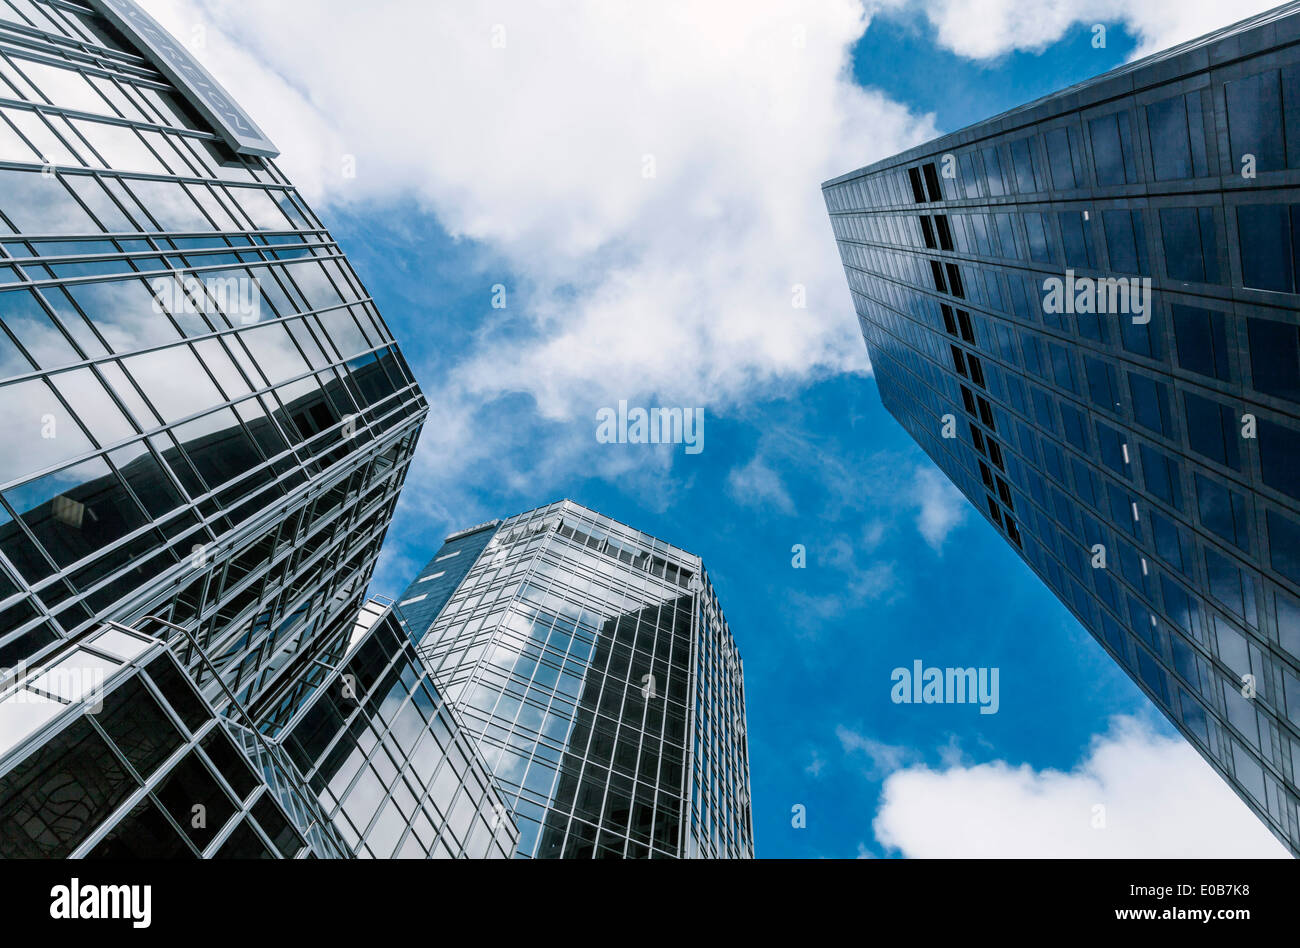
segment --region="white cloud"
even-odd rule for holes
[[[207,0],[149,0],[148,9],[181,38],[205,25],[203,60],[283,150],[280,163],[315,203],[415,204],[435,214],[450,233],[483,243],[498,254],[514,277],[510,308],[526,318],[483,332],[478,349],[452,372],[449,397],[474,402],[518,392],[531,395],[546,418],[582,417],[602,404],[652,393],[672,402],[724,406],[765,387],[824,373],[865,370],[867,363],[819,189],[821,181],[934,136],[932,121],[854,83],[848,61],[868,19],[859,0],[747,0],[612,5],[602,0],[358,4],[349,0],[234,5]],[[342,176],[344,155],[355,155],[356,178]],[[796,284],[806,288],[807,308],[793,306]]]
[[[872,738],[843,725],[836,727],[836,735],[840,742],[843,750],[847,755],[860,754],[866,758],[867,766],[863,773],[868,779],[875,780],[899,770],[905,766],[918,760],[919,754],[911,748],[900,745],[891,745]]]
[[[906,8],[921,9],[936,30],[938,43],[960,55],[974,59],[990,59],[1015,50],[1037,52],[1060,39],[1071,29],[1086,32],[1091,40],[1093,24],[1123,24],[1137,39],[1136,58],[1188,41],[1275,6],[1274,0],[1242,0],[1227,6],[1217,0],[1144,0],[1139,4],[1128,0],[920,0]]]
[[[1086,757],[1070,773],[1010,765],[1002,761],[934,770],[920,764],[899,769],[884,780],[881,806],[873,825],[878,841],[908,857],[1054,858],[1059,857],[1175,858],[1286,857],[1287,853],[1260,821],[1181,737],[1163,736],[1133,717],[1116,717],[1108,734],[1096,737]],[[1104,806],[1105,828],[1093,828],[1097,805]]]
[[[773,507],[787,514],[794,514],[794,504],[780,476],[758,454],[746,464],[730,471],[727,483],[728,491],[737,502],[749,506],[763,508]]]
[[[918,509],[916,524],[923,537],[936,552],[940,552],[950,532],[965,521],[968,511],[968,501],[945,477],[932,467],[921,467],[916,470],[913,485],[913,503]]]
[[[841,585],[832,592],[817,594],[796,590],[787,596],[788,608],[795,626],[802,635],[816,637],[830,624],[868,603],[882,600],[889,602],[899,591],[900,583],[895,562],[890,561],[873,561],[864,566],[852,561],[841,568],[846,575]]]

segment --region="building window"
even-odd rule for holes
[[[1010,143],[1009,148],[1014,169],[1018,189],[1020,193],[1026,194],[1044,190],[1042,180],[1035,160],[1032,137]]]
[[[1082,453],[1088,453],[1088,443],[1087,430],[1083,414],[1077,409],[1065,402],[1060,404],[1064,438]]]
[[[1291,240],[1292,228],[1300,222],[1296,205],[1270,204],[1266,205],[1245,205],[1237,207],[1237,218],[1243,285],[1250,288],[1280,292],[1295,292],[1295,248]]]
[[[982,154],[988,191],[991,196],[1004,196],[1007,192],[1003,176],[1001,163],[996,147],[990,147],[983,150]]]
[[[1083,211],[1059,212],[1058,219],[1061,228],[1066,266],[1074,268],[1095,269],[1097,265],[1097,256],[1092,231],[1092,221],[1085,219]]]
[[[1159,344],[1159,336],[1151,331],[1151,323],[1139,324],[1130,319],[1120,319],[1119,323],[1122,342],[1124,349],[1128,352],[1156,360],[1160,360],[1162,351]]]
[[[1110,413],[1118,413],[1121,406],[1118,390],[1116,370],[1113,364],[1091,356],[1084,356],[1085,373],[1088,383],[1090,397],[1094,405]]]
[[[1026,231],[1031,260],[1040,263],[1054,263],[1054,257],[1044,215],[1036,212],[1027,212],[1022,215]]]
[[[1044,135],[1053,187],[1058,190],[1065,190],[1085,186],[1086,178],[1078,129],[1071,127],[1061,127],[1048,132]]]
[[[1261,418],[1259,422],[1258,442],[1262,481],[1268,486],[1300,501],[1300,431]]]
[[[1035,375],[1045,380],[1047,376],[1042,364],[1042,358],[1040,344],[1037,336],[1026,332],[1021,332],[1021,346],[1026,368]]]
[[[1209,590],[1213,597],[1236,616],[1242,619],[1246,618],[1247,599],[1243,594],[1243,579],[1240,569],[1230,560],[1211,549],[1206,548],[1204,554]],[[1246,583],[1252,583],[1247,578]],[[1249,598],[1253,600],[1253,594]]]
[[[1100,185],[1119,185],[1135,183],[1139,180],[1135,158],[1136,152],[1133,140],[1130,118],[1126,111],[1094,119],[1089,122],[1097,180]]]
[[[964,198],[980,198],[979,182],[984,178],[983,171],[976,168],[980,155],[976,152],[966,152],[959,156],[959,162]]]
[[[1291,66],[1281,70],[1274,70],[1226,83],[1224,89],[1227,112],[1233,173],[1242,170],[1244,156],[1252,155],[1256,172],[1281,170],[1290,167],[1300,167],[1300,116],[1297,101],[1300,97],[1300,68]]]
[[[1171,310],[1176,340],[1178,362],[1181,367],[1196,373],[1225,381],[1231,381],[1224,313],[1175,304],[1171,306]]]
[[[1068,350],[1064,347],[1055,343],[1049,342],[1048,347],[1051,358],[1054,378],[1058,386],[1075,394],[1080,394],[1073,370],[1073,364]]]
[[[1235,416],[1232,409],[1213,400],[1185,391],[1184,400],[1188,432],[1188,440],[1191,450],[1218,463],[1236,470],[1241,470]]]
[[[1300,403],[1300,327],[1268,319],[1249,318],[1247,322],[1253,388],[1257,391],[1294,402]]]
[[[1095,426],[1100,448],[1100,457],[1103,463],[1120,476],[1131,480],[1131,471],[1126,457],[1124,437],[1117,431],[1097,420]]]
[[[1150,137],[1155,178],[1159,181],[1201,177],[1208,174],[1208,168],[1200,91],[1184,94],[1145,107]]]
[[[1139,373],[1130,371],[1128,377],[1135,421],[1144,428],[1165,436],[1172,436],[1172,429],[1167,388],[1165,384]]]
[[[1043,465],[1048,474],[1058,482],[1065,485],[1066,481],[1064,466],[1064,457],[1060,448],[1053,441],[1043,438],[1042,443]]]
[[[1149,273],[1145,231],[1141,212],[1122,210],[1106,210],[1101,212],[1102,226],[1107,246],[1110,268],[1119,272],[1139,274]]]
[[[1099,509],[1100,493],[1097,476],[1091,468],[1076,459],[1071,459],[1071,466],[1073,471],[1076,495],[1090,506]]]
[[[938,202],[943,200],[936,168],[934,162],[929,162],[922,166],[922,171],[925,181],[927,193],[931,202]]]
[[[1053,401],[1046,392],[1036,387],[1031,386],[1030,393],[1034,411],[1034,417],[1040,427],[1055,434],[1056,429],[1052,407]]]
[[[1300,524],[1270,508],[1267,512],[1267,525],[1269,534],[1270,556],[1273,568],[1296,584],[1300,584]]]
[[[1178,462],[1169,457],[1155,447],[1142,443],[1139,448],[1145,484],[1147,491],[1181,512],[1182,506],[1181,479]]]
[[[913,167],[907,170],[908,177],[911,188],[913,199],[916,203],[927,203],[927,201],[920,174],[919,168]]]
[[[1204,528],[1247,553],[1250,553],[1250,516],[1246,499],[1240,494],[1225,487],[1215,480],[1196,471],[1194,478],[1199,519]]]
[[[1163,208],[1160,213],[1167,272],[1170,279],[1190,282],[1221,283],[1217,252],[1217,235],[1213,207],[1196,208]]]
[[[937,249],[937,244],[934,234],[932,221],[930,217],[926,215],[921,215],[919,219],[923,236],[924,243],[927,249]]]

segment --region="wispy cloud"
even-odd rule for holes
[[[732,469],[728,476],[728,492],[736,502],[748,507],[775,508],[787,514],[795,513],[795,506],[780,475],[759,456],[755,456],[745,465]]]
[[[869,780],[877,780],[921,759],[921,754],[917,751],[904,745],[894,745],[883,742],[843,725],[836,727],[836,735],[845,754],[865,759],[867,765],[862,774]]]

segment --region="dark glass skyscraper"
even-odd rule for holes
[[[428,406],[370,297],[329,233],[273,163],[275,148],[190,55],[128,0],[77,2],[0,3],[0,490],[0,855],[510,855],[515,833],[499,797],[389,611],[361,607]],[[374,623],[354,644],[359,613]]]
[[[498,781],[520,831],[518,856],[541,858],[666,857],[740,858],[753,856],[743,674],[739,654],[700,558],[572,502],[561,502],[453,534],[402,596],[398,607],[438,683]]]
[[[827,182],[822,188],[884,405],[1185,736],[1293,852],[1300,852],[1300,235],[1300,5],[1291,4]]]

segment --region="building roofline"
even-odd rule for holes
[[[211,74],[194,58],[188,50],[132,0],[88,0],[90,7],[106,19],[132,43],[143,58],[162,74],[211,127],[213,131],[236,153],[271,158],[278,156],[279,150]]]
[[[957,148],[1025,126],[1036,125],[1057,116],[1084,108],[1239,60],[1271,49],[1300,41],[1300,0],[1296,0],[1192,40],[1149,55],[975,123],[823,182],[821,189],[896,166],[951,148]]]

